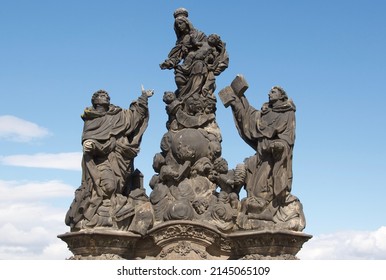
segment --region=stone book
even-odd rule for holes
[[[238,74],[232,82],[230,86],[234,92],[234,93],[238,95],[239,97],[243,95],[246,90],[247,90],[249,86],[243,75]]]
[[[221,100],[225,107],[228,107],[235,96],[234,95],[241,97],[248,88],[249,86],[243,75],[238,74],[232,82],[231,85],[226,87],[219,92],[219,95]]]

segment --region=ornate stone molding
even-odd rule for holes
[[[58,237],[67,243],[69,249],[74,255],[73,259],[106,259],[106,256],[114,256],[114,259],[130,259],[134,257],[135,247],[138,240],[141,236],[133,233],[114,230],[98,229],[92,230],[84,230],[76,232],[71,232],[60,235]]]
[[[184,241],[178,241],[177,244],[170,246],[166,249],[163,249],[159,255],[158,254],[158,259],[187,259],[185,258],[192,259],[208,259],[208,255],[205,251],[200,248],[196,248],[199,247],[195,244],[192,244],[192,242]]]
[[[162,259],[225,259],[229,253],[221,250],[218,242],[222,237],[220,232],[216,228],[205,225],[202,223],[191,221],[170,221],[157,226],[152,229],[147,234],[152,237],[156,246],[157,246],[163,249],[155,258]],[[213,252],[218,252],[214,256]]]
[[[279,231],[271,230],[263,230],[259,231],[251,230],[249,231],[240,231],[228,235],[228,237],[232,242],[233,246],[232,251],[232,258],[238,259],[250,255],[258,255],[274,257],[285,255],[295,256],[300,250],[305,242],[313,236],[299,232],[283,230]]]
[[[167,243],[171,239],[179,238],[184,240],[189,239],[200,240],[205,243],[212,244],[221,234],[218,230],[212,227],[207,226],[202,223],[191,221],[171,221],[169,222],[165,222],[149,230],[148,234],[153,237],[156,244],[160,244]]]
[[[133,233],[113,230],[91,230],[67,233],[57,236],[67,243],[74,256],[69,259],[153,259],[198,260],[241,259],[297,259],[296,255],[300,250],[305,242],[309,240],[312,236],[300,232],[283,230],[279,231],[271,230],[242,230],[231,233],[222,233],[213,226],[193,221],[169,221],[152,228],[146,235],[142,237]]]

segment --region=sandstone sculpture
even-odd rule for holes
[[[227,161],[222,155],[222,135],[216,119],[217,100],[216,93],[216,78],[230,65],[225,43],[218,34],[207,35],[193,26],[186,9],[180,8],[174,11],[174,29],[177,39],[167,57],[160,65],[161,70],[173,70],[176,89],[164,92],[163,99],[167,115],[166,130],[160,141],[160,151],[154,155],[152,166],[155,172],[148,183],[152,191],[147,195],[143,185],[142,174],[134,168],[134,159],[137,155],[143,134],[147,126],[149,114],[147,100],[154,92],[142,90],[142,95],[125,110],[111,104],[107,91],[97,91],[92,98],[93,106],[86,109],[82,117],[84,121],[82,175],[82,183],[75,193],[75,198],[66,216],[66,223],[72,232],[58,236],[66,242],[74,255],[73,259],[296,259],[296,254],[311,236],[301,232],[305,227],[305,218],[300,200],[292,194],[292,161],[295,138],[295,106],[282,87],[274,86],[269,93],[269,100],[258,110],[251,106],[245,94],[248,89],[248,83],[242,75],[237,75],[230,85],[220,90],[218,94],[224,106],[231,108],[237,130],[241,138],[257,152],[230,169]],[[244,187],[246,191],[246,197],[240,197],[240,191]]]

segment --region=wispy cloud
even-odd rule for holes
[[[45,137],[50,135],[50,132],[45,128],[38,125],[34,123],[14,116],[8,115],[0,116],[0,139],[2,139],[19,142],[27,142],[39,138]]]
[[[72,186],[63,183],[55,180],[43,182],[34,182],[6,181],[0,180],[0,202],[14,201],[13,205],[17,205],[15,201],[36,201],[48,199],[55,198],[72,197],[74,190]]]
[[[300,259],[321,260],[373,260],[377,259],[384,260],[386,259],[386,226],[383,226],[374,231],[348,231],[322,235],[314,237],[304,245],[303,249],[299,252],[298,256]]]
[[[74,152],[70,153],[41,153],[30,155],[23,154],[19,155],[13,155],[0,157],[0,163],[4,165],[18,166],[25,167],[44,168],[48,168],[68,170],[74,170],[78,171],[81,170],[81,163],[82,153],[78,152]]]

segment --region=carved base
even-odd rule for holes
[[[300,232],[288,231],[271,231],[265,230],[261,231],[253,230],[237,231],[226,234],[209,225],[191,221],[169,221],[153,227],[144,237],[127,232],[107,230],[93,230],[67,233],[57,236],[67,243],[70,250],[74,255],[71,259],[142,259],[187,260],[215,260],[238,259],[297,259],[296,255],[302,247],[312,236]]]
[[[251,230],[247,231],[243,231],[233,233],[228,236],[232,243],[232,258],[237,259],[297,259],[295,256],[300,250],[305,242],[309,240],[313,236],[299,232],[282,230],[278,231],[268,230],[256,231]]]
[[[141,236],[128,232],[114,230],[98,229],[93,230],[84,230],[77,232],[66,233],[58,236],[62,240],[67,243],[69,250],[75,255],[69,259],[131,259],[135,257],[134,248]]]
[[[192,260],[215,259],[228,259],[231,254],[231,247],[216,228],[201,223],[189,221],[168,221],[170,222],[165,222],[151,229],[148,234],[154,240],[154,244],[161,249],[159,254],[154,258],[168,260],[172,259],[179,260]]]

